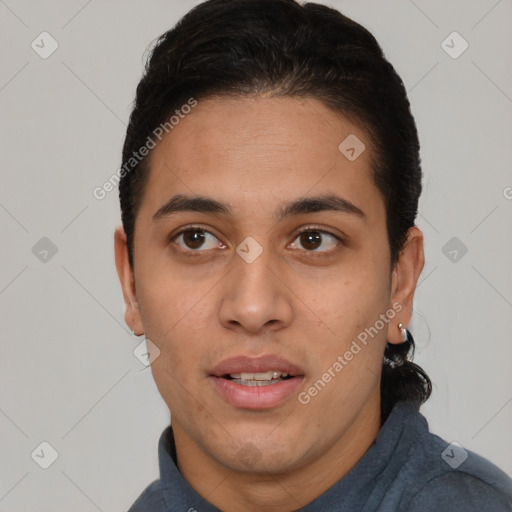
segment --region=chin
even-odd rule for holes
[[[246,438],[238,440],[221,453],[214,454],[218,461],[235,472],[268,475],[277,475],[289,472],[299,467],[303,464],[301,453],[297,451],[297,442],[293,441],[297,437],[289,436],[287,442],[283,440],[274,440],[270,443],[268,439],[261,438],[257,440],[248,436]]]

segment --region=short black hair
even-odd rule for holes
[[[122,173],[119,190],[123,226],[126,234],[130,266],[134,267],[133,248],[136,216],[142,199],[149,172],[148,156],[138,161],[133,158],[156,128],[164,123],[173,112],[192,98],[196,101],[215,96],[255,96],[263,94],[288,97],[315,98],[361,127],[367,135],[371,146],[373,180],[383,196],[386,208],[386,222],[391,258],[391,269],[395,266],[417,214],[422,178],[417,130],[403,82],[371,33],[359,24],[334,9],[315,3],[300,4],[293,0],[208,0],[193,8],[171,29],[159,37],[148,58],[143,76],[138,86],[122,152]],[[425,401],[431,393],[431,382],[425,372],[406,358],[414,348],[413,338],[407,345],[386,345],[381,385],[382,421],[386,418],[395,403],[401,400]]]

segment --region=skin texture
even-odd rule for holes
[[[293,511],[312,501],[342,477],[359,461],[377,436],[380,426],[380,376],[385,342],[400,343],[399,323],[409,325],[414,291],[424,263],[422,231],[411,227],[406,245],[392,273],[383,197],[373,182],[370,168],[371,144],[365,131],[314,99],[260,98],[214,98],[202,100],[151,153],[149,178],[135,225],[134,271],[129,267],[124,230],[119,226],[115,233],[116,264],[126,305],[125,321],[136,334],[145,334],[161,351],[151,366],[156,385],[170,410],[177,447],[179,468],[186,480],[206,499],[225,512],[241,510]],[[243,354],[252,357],[274,353],[301,367],[305,376],[296,393],[281,404],[267,410],[251,410],[230,405],[218,394],[209,377],[214,366],[226,358]],[[402,310],[305,406],[297,398],[298,392],[305,391],[327,371],[363,330],[373,324],[397,303]],[[286,202],[319,194],[337,194],[364,211],[364,217],[337,211],[306,213],[279,220],[276,213]],[[231,206],[231,215],[191,212],[182,212],[153,221],[152,215],[175,194],[208,196]],[[337,147],[351,133],[365,143],[367,149],[354,161],[349,161]],[[247,236],[253,237],[264,250],[256,260],[248,264],[235,250]],[[179,229],[199,224],[209,231],[202,246],[186,235],[171,239]],[[321,244],[310,244],[298,233],[312,224],[312,231],[328,231],[344,241],[322,233]]]

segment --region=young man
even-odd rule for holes
[[[124,145],[120,189],[123,226],[115,232],[116,263],[126,305],[126,321],[135,334],[146,336],[155,383],[171,412],[171,425],[162,434],[159,446],[160,478],[147,488],[129,511],[406,511],[512,511],[512,480],[488,461],[430,433],[419,407],[432,391],[428,375],[407,359],[415,344],[408,330],[415,288],[424,263],[422,232],[414,225],[422,185],[418,138],[403,84],[370,32],[336,11],[316,4],[301,5],[291,0],[210,0],[196,7],[157,41],[139,86]]]

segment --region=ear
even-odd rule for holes
[[[391,288],[391,305],[397,303],[401,304],[402,308],[396,315],[389,325],[387,341],[393,344],[398,344],[402,342],[401,332],[398,327],[399,322],[403,324],[403,327],[407,327],[411,319],[414,294],[419,276],[424,266],[423,234],[418,227],[414,226],[409,229],[405,245],[400,254],[398,260],[392,273]]]
[[[134,273],[130,265],[128,255],[127,238],[123,226],[116,227],[114,238],[115,262],[123,294],[125,305],[125,321],[132,331],[137,335],[143,334],[144,332],[139,306],[136,295]]]

